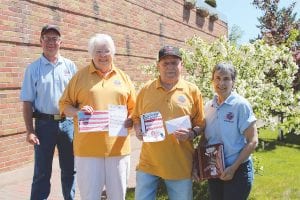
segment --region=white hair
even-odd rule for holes
[[[116,51],[115,47],[114,42],[110,36],[106,34],[96,34],[89,40],[88,47],[88,51],[92,57],[94,54],[94,52],[96,45],[107,45],[110,51],[112,56],[114,56]]]

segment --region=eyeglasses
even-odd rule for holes
[[[43,42],[44,41],[48,43],[51,42],[55,42],[55,43],[59,41],[60,41],[60,37],[50,37],[44,36],[43,38]]]
[[[98,55],[102,55],[106,56],[111,54],[111,51],[109,49],[105,49],[103,50],[95,50],[95,54]]]

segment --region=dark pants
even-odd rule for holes
[[[234,176],[232,180],[227,181],[223,181],[219,179],[212,179],[208,180],[208,186],[210,197],[211,200],[246,200],[249,196],[253,181],[253,165],[251,160],[248,161],[240,165]]]
[[[59,161],[61,172],[61,179],[62,189],[63,195],[65,200],[73,200],[75,195],[75,172],[74,167],[73,144],[73,134],[74,130],[73,125],[73,121],[67,119],[63,121],[46,120],[40,119],[36,119],[35,124],[35,130],[38,138],[40,142],[40,145],[35,145],[34,149],[35,153],[34,173],[31,192],[31,200],[38,200],[47,199],[50,193],[51,184],[50,181],[52,170],[52,163],[54,154],[55,146],[57,146],[59,157]]]

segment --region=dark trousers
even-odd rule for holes
[[[208,186],[210,198],[212,200],[245,200],[248,198],[252,186],[254,173],[253,172],[253,167],[252,160],[249,160],[239,166],[238,170],[236,171],[234,176],[232,180],[227,181],[223,181],[219,179],[212,179],[208,180]]]
[[[52,172],[52,164],[55,148],[57,146],[59,157],[59,161],[61,172],[61,180],[63,195],[65,200],[73,200],[75,195],[75,172],[74,167],[73,144],[73,136],[74,130],[73,125],[73,121],[68,119],[61,121],[38,119],[36,119],[35,124],[35,130],[38,138],[40,142],[40,145],[35,145],[34,148],[35,155],[34,168],[34,173],[31,191],[31,200],[38,200],[47,199],[50,193],[51,184],[50,180]]]

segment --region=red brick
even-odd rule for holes
[[[142,0],[120,1],[103,0],[99,1],[88,0],[84,1],[74,1],[70,0],[58,1],[41,0],[37,1],[22,1],[0,0],[1,4],[0,17],[0,32],[1,38],[0,49],[0,137],[0,152],[0,172],[12,169],[32,160],[32,147],[25,142],[25,129],[22,114],[22,104],[19,99],[20,89],[23,79],[25,68],[42,54],[39,42],[41,27],[47,23],[58,24],[61,28],[63,39],[61,54],[73,60],[79,68],[85,67],[91,60],[87,50],[87,44],[90,37],[96,33],[106,33],[112,36],[116,44],[117,54],[115,58],[115,65],[126,71],[133,80],[137,83],[147,80],[146,76],[141,73],[136,73],[141,65],[149,65],[155,62],[158,50],[162,45],[169,44],[184,47],[184,40],[194,35],[198,35],[209,42],[213,41],[221,35],[227,35],[227,23],[219,20],[214,23],[213,30],[209,28],[208,18],[202,25],[198,23],[199,19],[196,15],[195,9],[189,11],[189,15],[184,16],[183,1],[174,1],[156,0],[148,1]],[[19,146],[14,155],[7,149],[10,145]],[[16,158],[6,163],[4,159],[10,159],[12,155]],[[94,5],[96,1],[98,7]],[[20,154],[19,150],[24,152]]]

